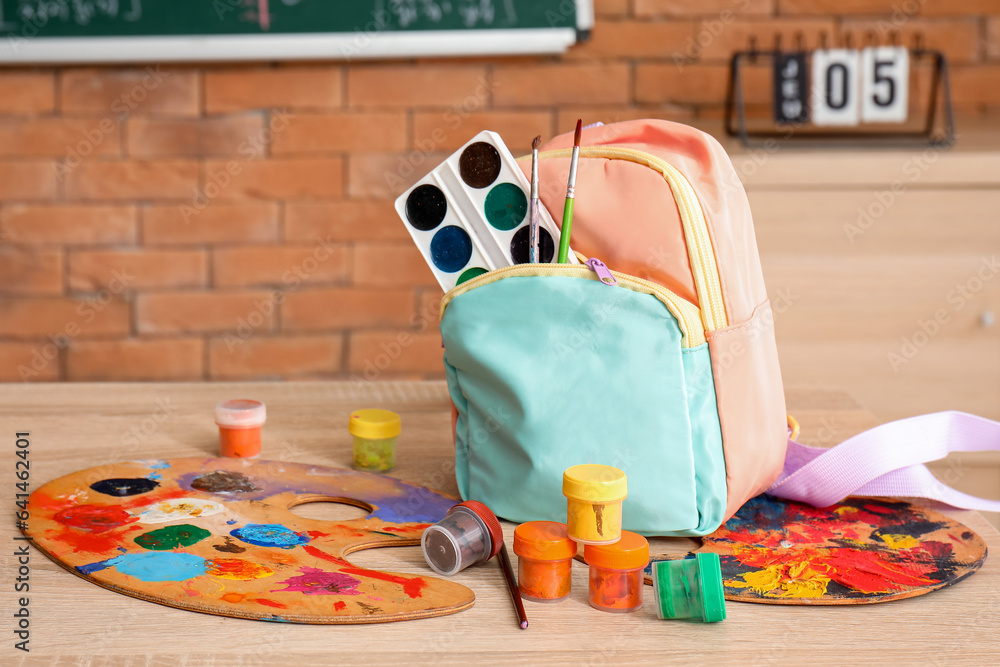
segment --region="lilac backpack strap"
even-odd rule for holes
[[[962,493],[940,482],[923,464],[944,458],[951,452],[1000,451],[1000,423],[962,412],[946,411],[904,419],[884,424],[859,434],[832,448],[809,447],[790,440],[783,471],[766,493],[820,507],[829,506],[850,495],[918,497],[936,500],[958,508],[1000,512],[1000,501],[982,499]]]

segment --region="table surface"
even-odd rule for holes
[[[728,620],[718,624],[659,621],[649,602],[636,614],[608,614],[591,609],[586,602],[586,566],[575,566],[572,598],[557,604],[525,604],[531,627],[523,632],[517,626],[499,566],[493,563],[468,569],[453,577],[478,595],[473,609],[444,617],[379,625],[317,626],[266,623],[187,612],[115,594],[70,574],[32,548],[30,567],[30,655],[15,649],[14,619],[18,595],[12,591],[17,574],[13,521],[2,523],[1,591],[0,664],[119,665],[337,664],[434,662],[623,664],[709,661],[748,664],[800,663],[831,664],[882,662],[996,663],[1000,651],[1000,562],[989,556],[980,572],[959,584],[921,597],[876,605],[813,607],[728,602]],[[114,461],[218,454],[217,431],[211,410],[217,401],[235,397],[256,397],[268,405],[263,458],[337,466],[350,465],[351,442],[346,431],[347,413],[360,407],[383,407],[400,412],[404,425],[393,475],[456,495],[447,390],[440,382],[321,383],[116,384],[0,385],[0,435],[9,472],[1,500],[14,510],[15,432],[30,431],[31,488],[64,474]],[[789,410],[802,422],[802,442],[829,446],[875,424],[873,417],[842,391],[805,387],[788,390]],[[360,552],[350,556],[358,565],[407,573],[427,574],[418,546]],[[977,531],[995,554],[1000,550],[1000,534],[977,513],[937,508]],[[692,539],[651,539],[653,553],[683,553],[697,544]],[[316,518],[352,518],[361,512],[355,508],[329,504]],[[513,524],[505,524],[506,539],[512,539]]]

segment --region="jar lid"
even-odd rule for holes
[[[489,555],[487,559],[491,558],[499,552],[503,544],[504,538],[502,528],[496,515],[484,504],[478,501],[472,500],[467,500],[452,507],[447,513],[462,509],[470,512],[480,519],[485,526],[491,541],[491,546]]]
[[[622,530],[620,541],[612,544],[600,545],[586,544],[584,550],[585,561],[590,565],[602,568],[625,570],[645,567],[649,560],[649,547],[646,538],[636,533]]]
[[[219,402],[215,408],[215,421],[220,426],[231,428],[250,428],[262,426],[266,420],[266,409],[265,404],[259,401],[248,399],[233,399]]]
[[[363,438],[372,439],[384,439],[398,436],[401,431],[401,421],[399,415],[391,411],[382,409],[361,409],[351,413],[349,420],[349,432],[353,435]]]
[[[538,560],[562,560],[573,558],[577,552],[577,544],[568,537],[567,529],[564,524],[548,521],[533,521],[521,524],[515,528],[513,542],[513,550],[517,556]]]
[[[596,464],[583,464],[573,466],[565,470],[563,477],[563,494],[568,497],[591,502],[610,502],[624,499],[627,495],[627,479],[625,473],[619,469],[611,466]]]

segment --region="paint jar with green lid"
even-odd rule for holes
[[[563,494],[567,499],[567,526],[568,536],[577,542],[585,544],[613,544],[621,538],[622,528],[622,504],[627,495],[627,479],[624,472],[615,467],[597,464],[580,464],[566,469],[563,476]]]
[[[692,618],[706,622],[717,622],[725,620],[726,613],[723,583],[719,556],[715,553],[697,553],[694,558],[655,562],[652,567],[654,594],[657,601],[657,614],[660,619],[673,619]]]
[[[383,472],[392,469],[395,465],[396,444],[397,438],[401,431],[401,421],[399,415],[389,410],[377,409],[363,409],[352,412],[349,419],[349,432],[354,436],[353,455],[353,465],[358,470]]]

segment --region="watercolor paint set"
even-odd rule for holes
[[[530,249],[529,183],[499,135],[489,130],[477,135],[398,198],[395,203],[396,210],[442,288],[446,291],[487,271],[528,262]],[[554,263],[560,231],[543,205],[538,212],[538,248],[540,263]],[[579,263],[570,252],[569,263]]]

